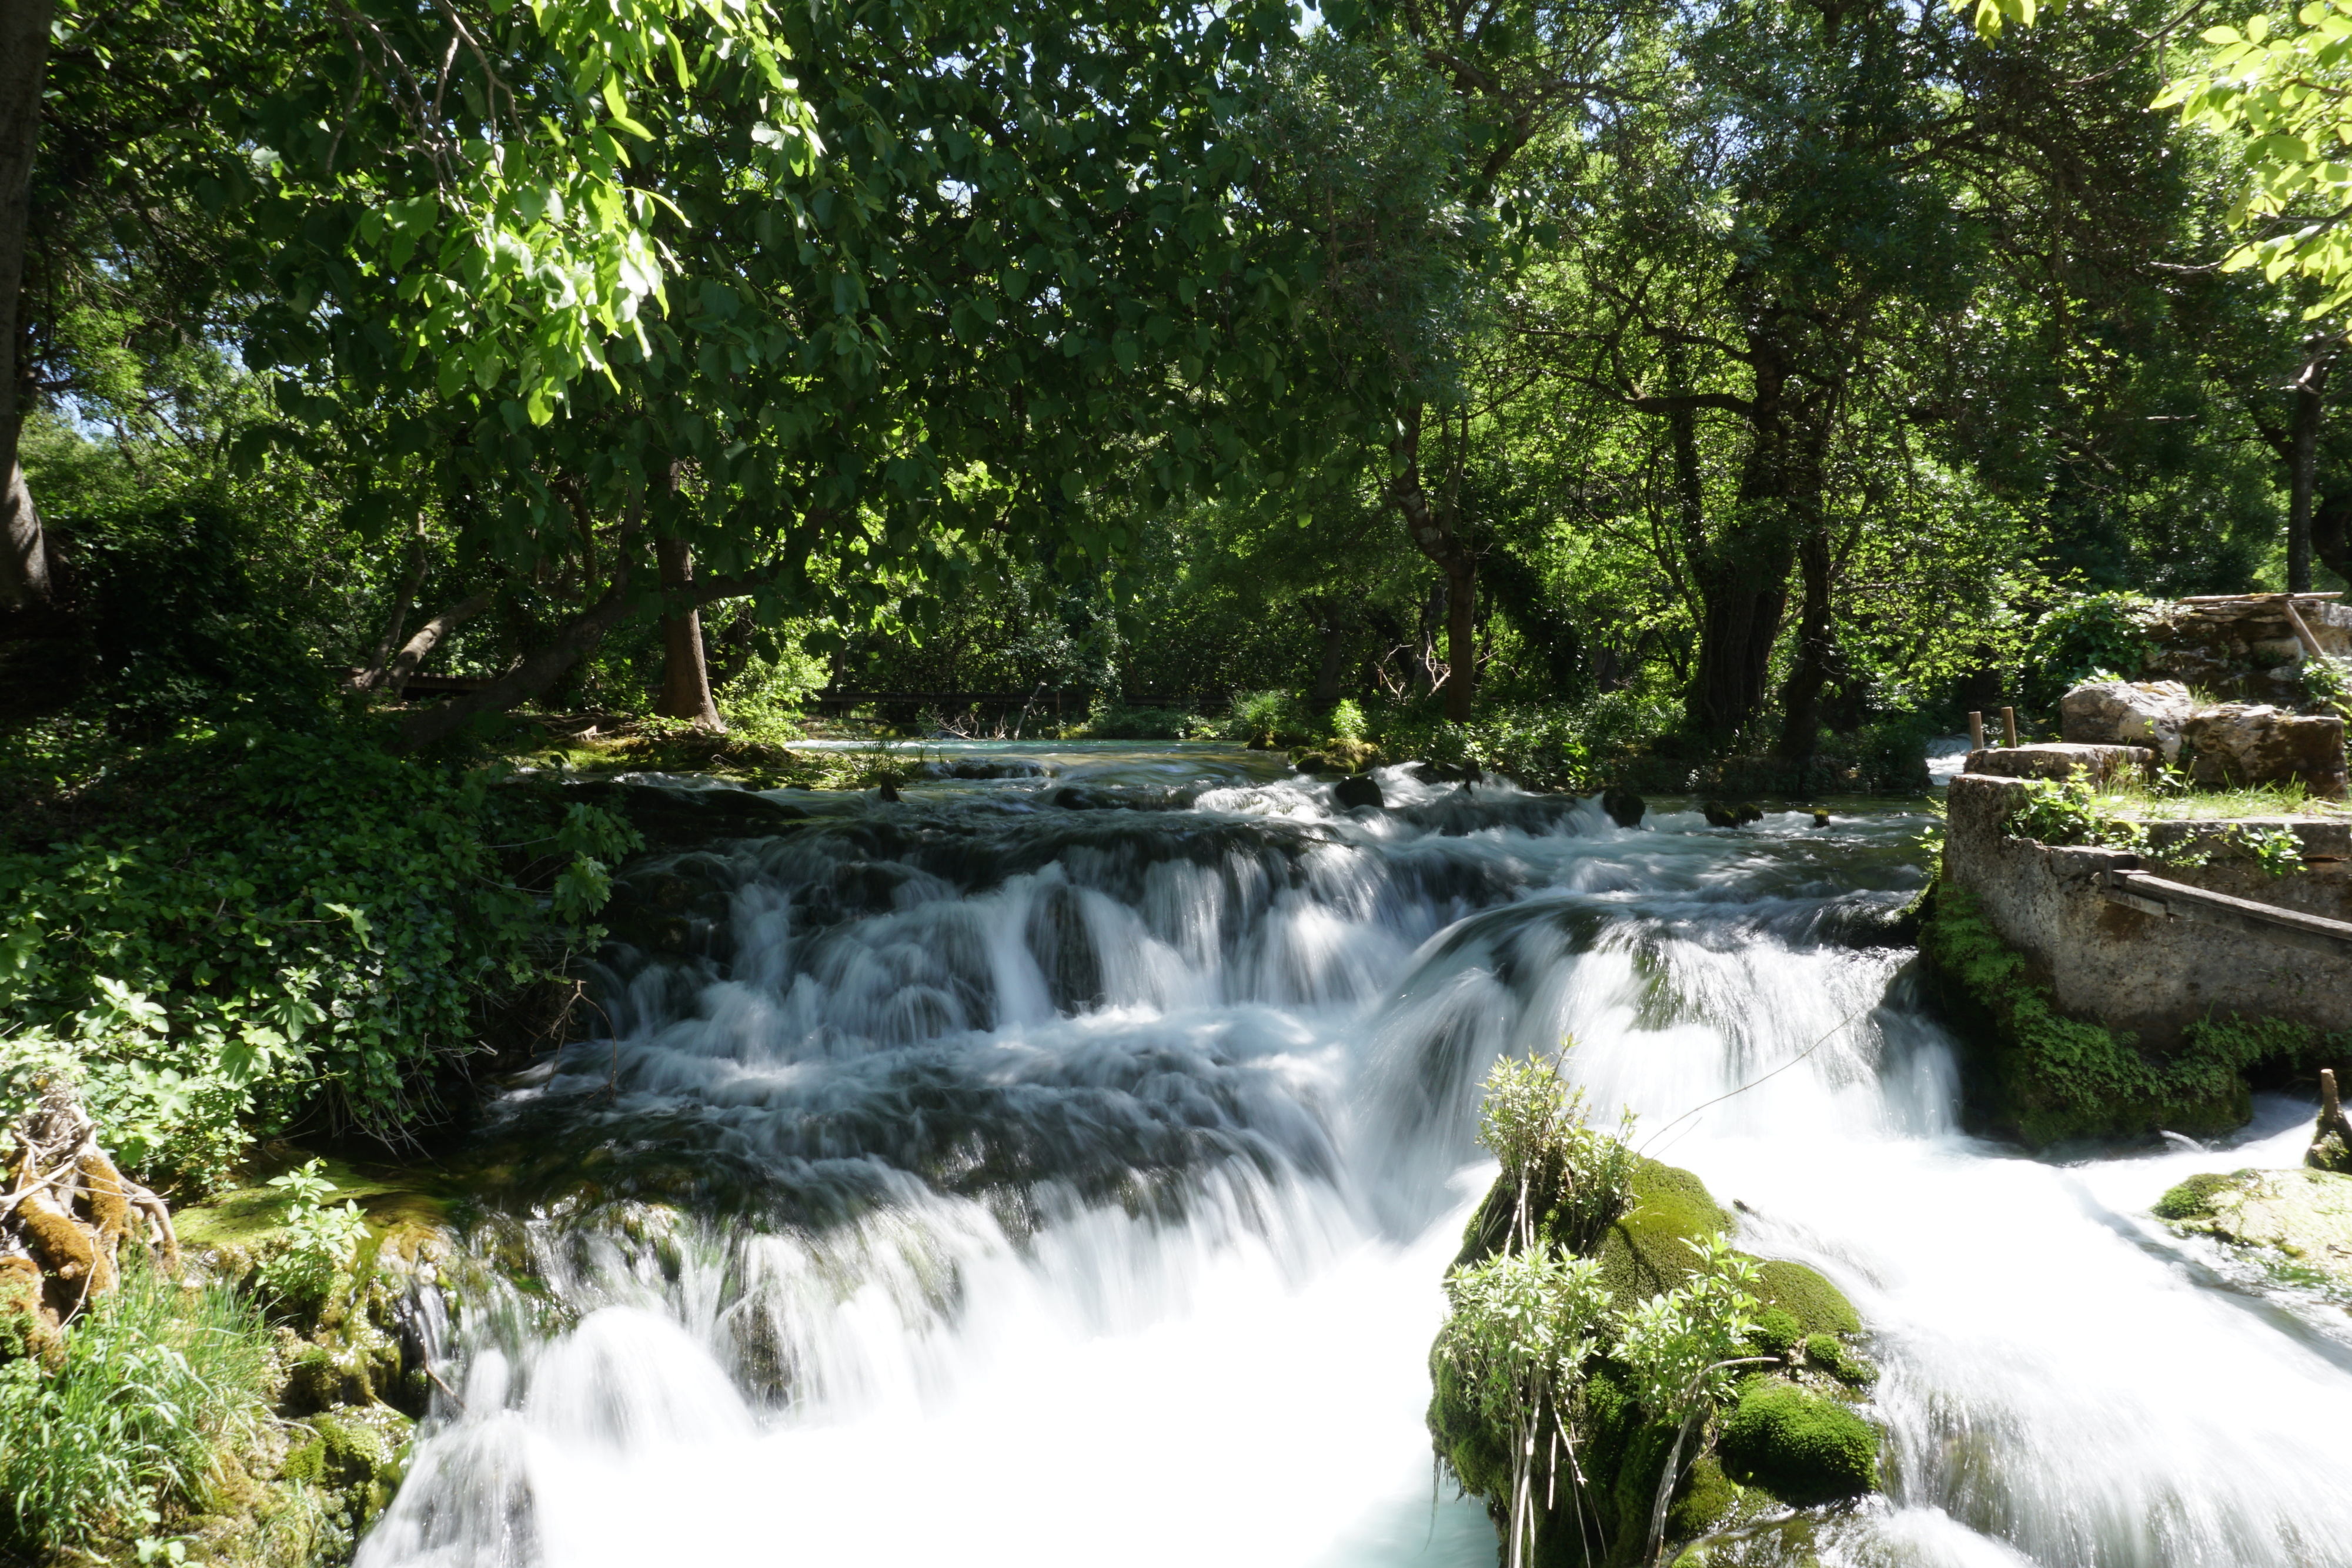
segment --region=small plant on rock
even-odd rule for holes
[[[1561,1071],[1574,1040],[1564,1039],[1559,1052],[1547,1061],[1507,1059],[1496,1062],[1486,1080],[1478,1142],[1493,1153],[1519,1188],[1512,1245],[1533,1245],[1533,1214],[1545,1207],[1552,1210],[1554,1239],[1572,1251],[1586,1251],[1622,1207],[1636,1160],[1630,1145],[1635,1118],[1626,1110],[1614,1134],[1591,1127],[1586,1120],[1586,1092],[1564,1082]]]
[[[2287,828],[2261,828],[2241,823],[2230,831],[2235,845],[2268,876],[2276,877],[2300,872],[2304,866],[2303,848],[2299,836]]]
[[[1597,1260],[1568,1257],[1543,1247],[1503,1253],[1453,1271],[1445,1284],[1451,1310],[1437,1351],[1459,1371],[1482,1416],[1508,1435],[1512,1481],[1507,1534],[1509,1568],[1519,1568],[1532,1542],[1538,1511],[1532,1486],[1538,1440],[1549,1423],[1554,1442],[1572,1439],[1561,1408],[1590,1360],[1602,1349],[1610,1298]]]
[[[2120,811],[2116,804],[2084,780],[2022,780],[2024,800],[2008,820],[2007,830],[2012,836],[2034,840],[2049,845],[2105,847],[2144,852],[2149,848],[2146,825]]]
[[[1654,1418],[1677,1427],[1654,1500],[1644,1561],[1654,1560],[1662,1540],[1669,1500],[1680,1473],[1682,1455],[1701,1425],[1732,1391],[1735,1369],[1769,1359],[1739,1354],[1757,1326],[1759,1269],[1718,1234],[1695,1244],[1699,1267],[1685,1284],[1643,1301],[1622,1314],[1615,1355],[1632,1373],[1633,1396]]]
[[[272,1178],[268,1185],[289,1195],[286,1246],[266,1260],[259,1270],[261,1283],[271,1294],[289,1303],[315,1303],[326,1295],[337,1275],[350,1270],[368,1228],[355,1203],[348,1200],[337,1207],[325,1201],[337,1188],[323,1173],[322,1162],[314,1158],[302,1166]]]

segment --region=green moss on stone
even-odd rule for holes
[[[1694,1243],[1731,1228],[1732,1217],[1717,1205],[1702,1182],[1692,1173],[1643,1158],[1638,1163],[1632,1179],[1629,1207],[1606,1234],[1598,1254],[1613,1302],[1621,1311],[1684,1282],[1694,1270]]]
[[[1836,1336],[1827,1333],[1813,1333],[1804,1340],[1804,1348],[1808,1363],[1843,1382],[1856,1387],[1866,1386],[1878,1379],[1878,1370],[1870,1362],[1856,1354]]]
[[[1763,1488],[1792,1505],[1804,1506],[1852,1499],[1878,1489],[1879,1433],[1843,1403],[1776,1378],[1756,1376],[1745,1384],[1737,1405],[1724,1423],[1718,1448],[1727,1476]]]
[[[1805,1333],[1843,1334],[1860,1332],[1860,1316],[1843,1293],[1822,1274],[1805,1265],[1784,1260],[1769,1260],[1760,1264],[1757,1298],[1765,1308],[1784,1311],[1796,1320]]]
[[[1625,1392],[1622,1370],[1605,1359],[1590,1368],[1573,1404],[1574,1449],[1587,1485],[1578,1491],[1565,1474],[1545,1490],[1554,1498],[1539,1527],[1531,1560],[1537,1568],[1595,1563],[1615,1568],[1636,1562],[1646,1541],[1656,1490],[1676,1428],[1654,1422]],[[1685,1281],[1696,1261],[1691,1243],[1730,1230],[1736,1221],[1691,1173],[1643,1158],[1633,1168],[1626,1207],[1593,1251],[1620,1309]],[[1858,1386],[1875,1377],[1875,1370],[1836,1336],[1858,1333],[1861,1322],[1851,1302],[1824,1276],[1801,1264],[1775,1260],[1759,1264],[1758,1353],[1786,1357],[1802,1349],[1817,1369]],[[1685,1471],[1670,1500],[1666,1537],[1676,1542],[1747,1526],[1785,1506],[1808,1506],[1823,1485],[1818,1462],[1810,1470],[1772,1448],[1786,1462],[1767,1469],[1776,1477],[1793,1473],[1805,1495],[1792,1498],[1717,1460],[1702,1439],[1683,1450]],[[1499,1524],[1510,1481],[1509,1456],[1503,1435],[1488,1428],[1451,1364],[1432,1357],[1433,1395],[1426,1416],[1434,1445],[1465,1490],[1484,1500]],[[1468,1224],[1459,1261],[1470,1264],[1491,1255],[1513,1228],[1517,1192],[1498,1181]],[[1864,1425],[1866,1471],[1874,1477],[1876,1434]],[[1792,1441],[1817,1436],[1822,1423],[1800,1420]],[[1550,1235],[1552,1214],[1537,1216],[1538,1234]],[[1844,1407],[1838,1399],[1798,1389],[1808,1398]],[[1831,1435],[1851,1438],[1852,1426],[1840,1426]],[[1538,1448],[1550,1448],[1549,1432],[1538,1436]]]
[[[1755,1330],[1750,1334],[1750,1343],[1759,1354],[1779,1357],[1787,1357],[1806,1336],[1803,1323],[1784,1309],[1772,1306],[1759,1315]]]
[[[2177,1221],[2196,1218],[2211,1213],[2213,1197],[2235,1185],[2235,1176],[2206,1173],[2192,1176],[2166,1192],[2154,1206],[2153,1213],[2159,1218]]]

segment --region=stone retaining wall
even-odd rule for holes
[[[2275,878],[2242,858],[2190,869],[2112,850],[2053,847],[2006,836],[2001,825],[2023,798],[2023,786],[2013,779],[1963,773],[1950,786],[1944,877],[1975,895],[1987,921],[2026,958],[2032,979],[2048,988],[2062,1012],[2137,1033],[2144,1046],[2161,1051],[2175,1045],[2190,1022],[2230,1015],[2277,1019],[2329,1032],[2352,1030],[2352,958],[2304,951],[2218,926],[2149,915],[2107,901],[2097,883],[2100,871],[2139,869],[2177,883],[2337,920],[2352,921],[2352,824],[2291,818],[2267,819],[2245,826],[2290,829],[2302,840],[2305,870]],[[2163,848],[2218,838],[2238,823],[2189,821],[2150,824],[2151,837]]]

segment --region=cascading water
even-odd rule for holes
[[[2266,1102],[2251,1146],[2053,1166],[1961,1137],[1951,1056],[1874,934],[1919,879],[1919,815],[1779,816],[1733,833],[1675,811],[1629,832],[1582,803],[1383,777],[1388,812],[1337,813],[1328,786],[1252,777],[1252,761],[1180,748],[1057,759],[1061,779],[936,784],[897,804],[793,795],[817,815],[780,836],[675,858],[635,880],[682,923],[692,956],[655,961],[624,951],[599,988],[611,1029],[503,1101],[483,1155],[514,1194],[490,1237],[520,1287],[472,1291],[435,1351],[452,1386],[361,1566],[691,1563],[1491,1564],[1496,1551],[1481,1510],[1433,1490],[1424,1358],[1463,1218],[1491,1176],[1472,1142],[1476,1085],[1493,1057],[1578,1040],[1570,1068],[1600,1108],[1637,1110],[1650,1153],[1691,1168],[1744,1209],[1742,1245],[1815,1264],[1846,1288],[1874,1331],[1889,1492],[1819,1535],[1822,1561],[1928,1564],[2352,1564],[2352,1335],[2340,1311],[2261,1295],[2145,1217],[2152,1198],[2190,1169],[2294,1161],[2303,1109]]]

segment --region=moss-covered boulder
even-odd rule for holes
[[[1879,1433],[1841,1399],[1770,1375],[1746,1379],[1736,1406],[1723,1421],[1718,1447],[1725,1475],[1737,1481],[1764,1489],[1784,1502],[1801,1507],[1857,1498],[1878,1489]]]
[[[2182,1234],[2206,1234],[2241,1249],[2283,1282],[2318,1288],[2335,1294],[2352,1293],[2352,1176],[2305,1167],[2282,1170],[2246,1169],[2227,1175],[2200,1174],[2173,1187],[2159,1199],[2153,1211]]]
[[[1664,1526],[1668,1542],[1689,1543],[1787,1511],[1836,1504],[1876,1489],[1879,1437],[1854,1407],[1878,1375],[1856,1343],[1862,1320],[1843,1293],[1817,1271],[1790,1260],[1759,1262],[1758,1322],[1747,1350],[1772,1364],[1744,1385],[1738,1402],[1718,1416],[1725,1447],[1710,1447],[1714,1422],[1685,1449]],[[1625,1370],[1604,1355],[1573,1396],[1570,1430],[1581,1479],[1552,1478],[1550,1508],[1537,1531],[1532,1561],[1540,1565],[1624,1564],[1638,1562],[1676,1428],[1652,1419],[1629,1394]],[[1597,1259],[1615,1312],[1622,1312],[1690,1281],[1697,1262],[1696,1244],[1735,1230],[1736,1221],[1692,1172],[1635,1157],[1622,1207],[1582,1253]],[[1436,1449],[1465,1492],[1486,1500],[1501,1531],[1513,1473],[1507,1435],[1483,1418],[1454,1364],[1433,1351],[1428,1423]],[[1499,1180],[1472,1217],[1456,1265],[1475,1264],[1494,1255],[1515,1231],[1517,1185]],[[1541,1241],[1570,1250],[1576,1218],[1538,1196],[1533,1228]],[[1727,1443],[1734,1420],[1740,1422],[1737,1448]]]

